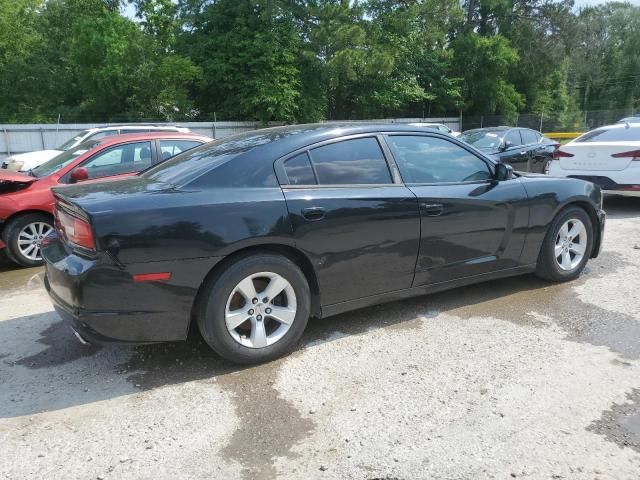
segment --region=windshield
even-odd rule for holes
[[[497,150],[501,143],[501,137],[498,133],[483,131],[476,132],[468,132],[459,137],[466,142],[481,150]]]
[[[65,151],[71,148],[80,141],[88,134],[88,130],[84,130],[77,135],[65,142],[56,149],[59,150]]]
[[[36,177],[46,177],[56,172],[65,167],[75,160],[79,156],[85,153],[100,143],[97,141],[86,141],[74,148],[66,151],[56,156],[47,162],[31,170],[31,174]]]

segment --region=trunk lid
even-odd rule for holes
[[[640,142],[591,142],[577,143],[572,142],[560,147],[560,151],[573,155],[560,157],[560,164],[562,169],[567,170],[600,171],[620,171],[626,169],[633,162],[633,157],[614,157],[613,155],[635,150],[640,148]]]

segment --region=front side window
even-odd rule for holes
[[[99,144],[99,142],[93,141],[85,141],[76,147],[67,150],[41,165],[32,169],[32,174],[37,177],[45,177],[57,172],[77,159],[81,155],[82,155]]]
[[[151,142],[138,142],[115,146],[97,154],[82,164],[81,166],[87,169],[89,173],[89,179],[98,178],[141,171],[151,166]]]
[[[523,144],[521,136],[519,131],[517,130],[511,130],[505,135],[504,139],[505,145],[509,145],[511,147],[519,146]]]
[[[311,159],[317,175],[319,184],[329,185],[360,184],[389,184],[393,183],[384,155],[377,139],[371,137],[346,140],[315,148],[310,151]]]
[[[160,145],[162,160],[165,160],[185,151],[192,149],[201,144],[202,142],[193,141],[189,140],[161,140]]]
[[[533,144],[538,143],[539,139],[537,135],[533,130],[524,129],[522,130],[521,131],[522,141],[524,145]]]
[[[388,138],[391,149],[405,183],[454,183],[486,180],[491,178],[491,173],[486,163],[460,146],[447,140],[433,137],[396,135]]]

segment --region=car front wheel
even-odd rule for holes
[[[536,272],[539,277],[555,281],[568,281],[577,278],[583,270],[591,254],[593,242],[593,228],[590,216],[580,207],[569,207],[560,213],[553,221],[543,243],[538,259]]]
[[[33,213],[18,217],[10,221],[5,227],[3,235],[7,248],[7,252],[9,259],[18,264],[25,267],[32,267],[44,264],[41,254],[41,249],[42,241],[53,229],[51,217],[44,214],[37,213]]]
[[[241,258],[207,281],[203,289],[197,310],[198,325],[205,341],[221,356],[233,362],[247,364],[269,361],[288,353],[300,339],[308,321],[310,309],[310,296],[308,284],[304,275],[294,263],[282,256],[266,253]]]

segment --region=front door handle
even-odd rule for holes
[[[423,210],[427,216],[438,216],[442,214],[444,209],[444,208],[443,204],[433,204],[421,203],[421,206]]]
[[[308,207],[302,209],[301,213],[304,218],[309,221],[315,221],[320,220],[324,218],[326,214],[326,209],[322,207]]]
[[[527,151],[522,151],[521,150],[520,155],[526,155],[527,153]]]

